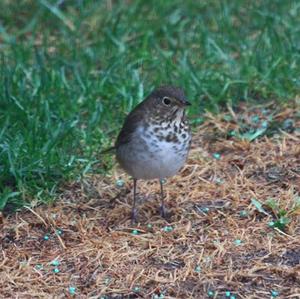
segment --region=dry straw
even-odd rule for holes
[[[61,197],[52,205],[25,209],[13,215],[2,216],[0,232],[0,298],[205,298],[209,296],[219,298],[300,298],[300,235],[299,207],[296,202],[300,192],[300,131],[291,132],[283,129],[269,137],[256,138],[251,142],[245,138],[228,136],[228,132],[236,132],[241,128],[241,124],[250,125],[254,116],[267,119],[261,109],[251,110],[241,107],[240,113],[222,114],[216,117],[208,114],[206,122],[194,133],[194,142],[188,162],[179,175],[169,179],[166,185],[166,203],[173,216],[168,224],[158,213],[159,187],[156,182],[140,182],[140,224],[134,227],[130,225],[131,188],[132,182],[121,170],[115,169],[111,177],[89,176],[79,183],[71,183],[64,187]],[[265,204],[270,197],[277,202],[282,210],[287,211],[288,222],[283,229],[271,227],[268,223],[276,221],[276,212]],[[293,118],[295,128],[300,126],[296,110],[286,109],[272,115],[272,121],[280,123]],[[254,205],[252,199],[260,203],[264,212]],[[118,183],[124,179],[124,185]],[[272,111],[271,107],[263,108]]]

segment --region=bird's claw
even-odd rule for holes
[[[133,224],[137,223],[137,209],[133,208],[131,214],[131,223]]]
[[[166,220],[167,216],[167,212],[166,209],[164,205],[160,205],[160,208],[159,209],[161,217],[165,218]]]

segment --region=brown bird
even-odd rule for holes
[[[116,155],[117,160],[121,166],[127,173],[133,177],[133,202],[131,218],[134,223],[137,219],[136,198],[137,180],[142,179],[147,180],[158,179],[160,183],[161,195],[161,199],[160,212],[162,217],[166,217],[166,211],[164,203],[163,183],[163,179],[175,175],[184,164],[187,158],[190,147],[191,139],[191,132],[185,114],[186,107],[190,105],[185,96],[182,89],[171,86],[164,86],[155,90],[130,113],[127,117],[115,143]]]

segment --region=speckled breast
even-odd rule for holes
[[[188,125],[184,122],[175,122],[173,123],[165,123],[155,124],[145,127],[138,128],[132,137],[130,142],[121,146],[117,150],[117,159],[121,166],[132,176],[137,179],[160,179],[175,175],[184,164],[187,158],[190,146],[191,136]]]

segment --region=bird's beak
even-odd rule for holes
[[[191,103],[189,101],[185,100],[184,105],[187,106],[191,106]]]

